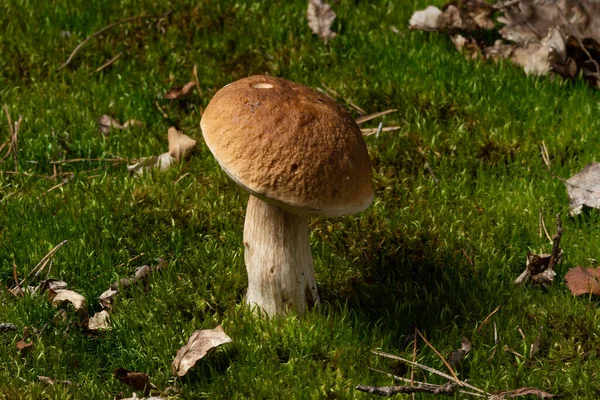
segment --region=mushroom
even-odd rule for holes
[[[294,311],[300,314],[319,302],[309,241],[308,217],[335,217],[353,214],[364,210],[371,204],[373,197],[370,162],[366,146],[358,126],[348,112],[329,98],[302,85],[282,79],[268,76],[252,76],[229,84],[217,92],[203,114],[201,127],[206,144],[228,176],[250,193],[247,209],[244,230],[245,261],[248,277],[247,304],[260,307],[263,313],[272,316]]]

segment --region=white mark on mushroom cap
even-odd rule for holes
[[[251,85],[253,88],[264,89],[268,89],[273,88],[273,85],[269,83],[255,83]]]

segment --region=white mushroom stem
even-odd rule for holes
[[[312,255],[310,250],[307,218],[289,213],[274,205],[265,202],[251,195],[248,202],[244,231],[245,261],[249,284],[246,299],[246,303],[252,306],[256,305],[267,315],[272,316],[293,311],[301,314],[314,305],[318,300]]]

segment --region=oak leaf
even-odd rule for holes
[[[220,325],[213,329],[200,330],[194,331],[185,346],[179,349],[175,358],[172,364],[172,373],[180,377],[186,375],[189,369],[193,367],[199,360],[205,357],[208,352],[221,345],[233,341],[224,331]]]

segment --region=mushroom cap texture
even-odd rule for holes
[[[257,197],[293,213],[308,216],[323,216],[328,217],[348,215],[365,210],[373,201],[373,192],[370,161],[365,142],[357,124],[345,109],[326,96],[302,85],[282,79],[268,76],[252,76],[231,83],[217,92],[203,114],[201,126],[205,142],[225,172],[236,182]]]

